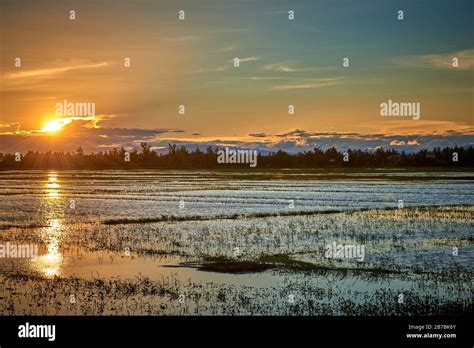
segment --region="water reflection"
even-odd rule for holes
[[[46,193],[49,198],[58,198],[60,195],[60,186],[58,182],[58,176],[56,172],[50,172],[48,174],[46,186]]]
[[[60,275],[60,271],[63,259],[63,257],[59,249],[59,244],[62,233],[62,225],[61,220],[57,219],[49,220],[49,227],[45,228],[42,234],[42,238],[46,244],[47,249],[47,253],[43,255],[39,256],[33,261],[35,264],[35,268],[48,277]]]
[[[46,179],[44,194],[41,199],[44,220],[47,226],[41,231],[41,237],[46,245],[46,253],[33,260],[33,267],[47,277],[52,277],[60,275],[63,260],[63,256],[59,249],[59,245],[64,232],[64,228],[63,224],[64,218],[64,203],[61,197],[61,186],[57,172],[49,172]]]

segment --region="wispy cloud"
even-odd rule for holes
[[[432,134],[437,135],[453,135],[455,134],[474,135],[474,126],[471,124],[460,122],[440,120],[421,120],[421,119],[414,122],[403,122],[392,120],[385,120],[381,123],[372,123],[372,125],[367,125],[367,129],[376,129],[385,134],[398,134],[411,135],[415,134],[422,135],[428,135]]]
[[[258,80],[256,81],[263,80],[261,81],[270,80],[287,80],[292,78],[278,77],[262,77],[254,76],[256,77],[251,77],[248,79],[253,80]]]
[[[474,48],[446,53],[411,56],[398,57],[393,60],[396,64],[407,66],[431,68],[444,69],[452,69],[469,70],[474,68]],[[453,67],[453,59],[458,58],[458,67]]]
[[[0,121],[0,134],[15,134],[19,132],[21,126],[19,122],[8,123]]]
[[[293,72],[297,71],[297,69],[286,64],[282,63],[274,63],[272,64],[266,65],[264,66],[264,70],[270,71],[289,72]]]
[[[184,36],[172,37],[164,38],[163,40],[167,42],[174,43],[181,43],[186,42],[195,41],[199,39],[200,38],[196,36],[192,36],[188,35],[190,36]]]
[[[211,68],[202,68],[191,72],[191,74],[197,74],[210,73],[224,71],[228,69],[230,67],[226,66],[217,66],[219,67]]]
[[[75,70],[90,69],[104,67],[111,64],[107,62],[101,62],[99,63],[84,64],[70,65],[65,66],[50,68],[45,68],[30,70],[25,70],[19,69],[19,71],[5,74],[5,78],[10,79],[26,78],[39,77],[47,77]]]
[[[235,48],[235,46],[228,46],[224,47],[218,50],[221,52],[229,52],[234,50]]]
[[[343,79],[342,77],[337,77],[333,78],[329,78],[315,79],[309,80],[311,79],[304,79],[300,83],[296,83],[280,85],[275,85],[271,87],[271,90],[278,91],[286,90],[303,89],[311,89],[320,88],[324,87],[331,86],[341,83]]]
[[[256,56],[249,56],[251,57],[246,57],[242,58],[238,57],[240,62],[240,63],[245,62],[255,61],[261,59],[260,57]],[[235,61],[234,60],[234,58],[229,61],[231,62]]]
[[[334,67],[297,67],[293,62],[293,64],[289,62],[282,62],[278,63],[274,63],[270,64],[264,66],[264,70],[268,71],[283,72],[304,72],[313,71],[328,70],[336,68]]]

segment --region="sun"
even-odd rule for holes
[[[57,120],[52,120],[46,123],[46,124],[41,130],[42,132],[47,133],[53,133],[57,132],[63,128],[63,127],[71,122],[71,120],[67,119],[55,119]]]
[[[62,127],[63,125],[59,122],[55,120],[51,121],[49,121],[42,129],[43,132],[54,132],[59,131]]]

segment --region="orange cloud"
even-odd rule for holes
[[[65,66],[61,67],[51,68],[36,69],[32,70],[20,71],[6,74],[4,78],[11,79],[25,78],[38,77],[46,77],[74,70],[88,69],[95,68],[104,67],[110,64],[106,62],[100,62],[102,63],[90,64],[82,64]]]

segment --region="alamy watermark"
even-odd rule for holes
[[[33,259],[38,256],[38,246],[34,244],[13,244],[9,242],[4,243],[0,245],[0,258],[28,258]]]
[[[325,246],[325,254],[324,254],[326,258],[341,259],[357,259],[358,262],[363,262],[365,258],[365,249],[364,245],[340,244],[334,242]]]
[[[18,327],[18,338],[46,338],[50,341],[55,341],[55,336],[56,338],[55,332],[56,332],[54,324],[50,325],[41,325],[31,324],[27,321],[25,324]]]
[[[389,100],[380,104],[380,115],[384,117],[411,117],[415,120],[419,120],[421,115],[421,110],[419,102],[396,102]]]
[[[78,102],[74,103],[72,102],[68,102],[65,98],[62,103],[56,103],[55,107],[57,116],[95,116],[95,103],[85,102]]]
[[[243,164],[248,163],[252,167],[256,167],[257,163],[258,152],[257,150],[229,149],[227,146],[225,149],[221,149],[217,151],[218,156],[217,161],[220,165],[225,163],[230,164]]]

